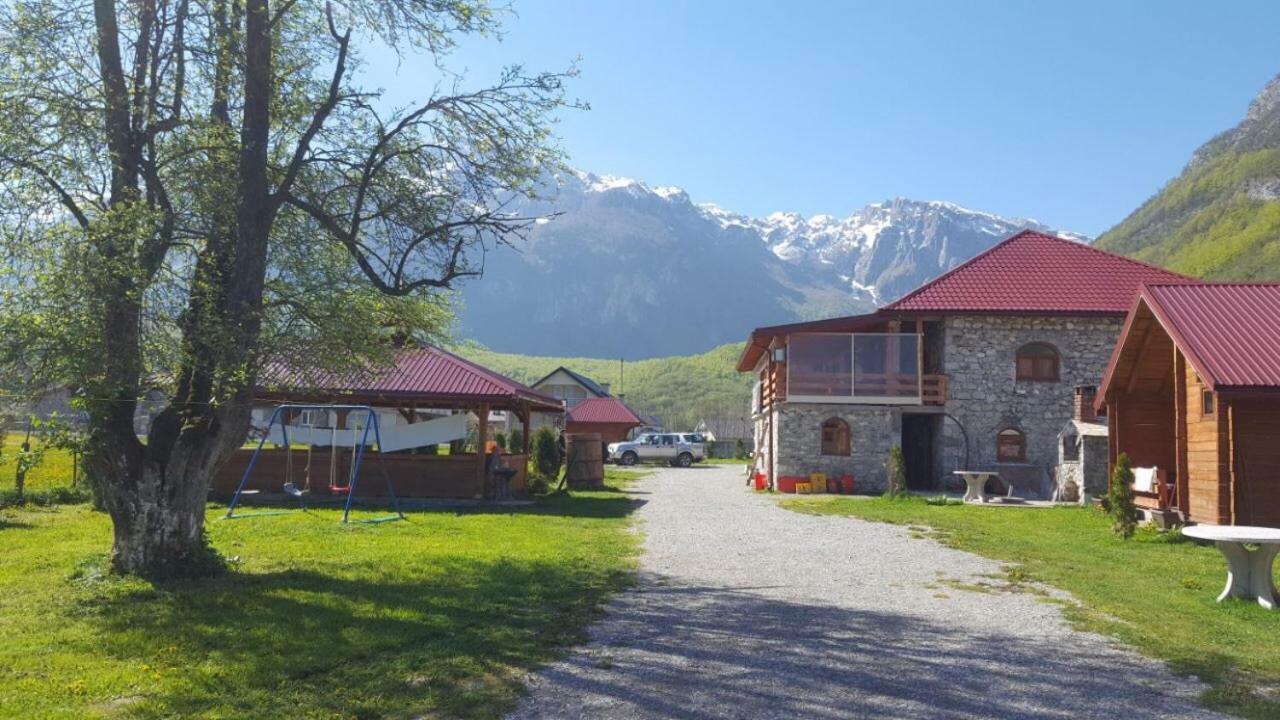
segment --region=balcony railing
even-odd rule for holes
[[[919,372],[921,361],[921,339],[917,334],[895,333],[860,333],[856,334],[799,334],[789,336],[786,392],[787,400],[794,402],[822,402],[867,404],[940,405],[946,401],[946,377],[939,375],[923,375]]]
[[[948,388],[948,376],[940,374],[925,374],[922,379],[922,395],[921,399],[923,405],[935,405],[940,406],[946,404]]]

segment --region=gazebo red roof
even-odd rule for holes
[[[1075,315],[1125,315],[1143,284],[1191,282],[1190,278],[1144,263],[1102,251],[1085,244],[1030,230],[1023,230],[883,308],[887,312]]]
[[[434,346],[399,350],[391,366],[347,373],[334,373],[303,370],[285,361],[272,362],[263,370],[261,386],[265,394],[278,397],[299,394],[391,399],[446,403],[484,402],[510,404],[528,403],[546,408],[561,409],[561,402],[471,361]]]
[[[1245,284],[1181,283],[1171,285],[1151,285],[1144,287],[1135,303],[1111,358],[1097,402],[1101,406],[1107,388],[1112,383],[1135,317],[1145,305],[1210,388],[1219,392],[1280,391],[1280,284],[1268,283]]]
[[[572,423],[591,423],[624,424],[639,426],[643,424],[643,420],[639,417],[618,398],[611,397],[586,398],[569,409],[565,421]]]

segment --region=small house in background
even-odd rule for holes
[[[580,402],[589,398],[601,398],[610,397],[609,387],[608,383],[599,383],[564,366],[560,366],[530,386],[536,391],[563,401],[566,407],[570,409]]]
[[[1104,421],[1099,418],[1095,410],[1095,386],[1077,386],[1074,391],[1073,417],[1058,435],[1058,463],[1055,470],[1053,499],[1057,501],[1087,503],[1093,498],[1105,496],[1108,486],[1108,428]]]
[[[1280,526],[1280,284],[1195,284],[1144,286],[1128,316],[1102,382],[1096,406],[1106,408],[1110,430],[1109,454],[1112,465],[1120,453],[1127,453],[1134,467],[1145,469],[1135,487],[1138,505],[1154,513],[1173,513],[1195,523]]]
[[[604,445],[626,440],[632,431],[643,424],[641,418],[619,399],[612,397],[597,397],[582,400],[567,410],[565,417],[565,434],[577,434],[590,433],[599,434]]]
[[[695,427],[693,431],[705,435],[707,447],[715,457],[733,457],[741,445],[743,452],[751,450],[753,430],[751,419],[745,414],[739,417],[723,416],[704,417]]]
[[[529,385],[532,389],[542,394],[559,400],[564,409],[563,413],[535,412],[528,431],[532,432],[543,426],[552,427],[557,433],[564,431],[568,432],[564,424],[567,419],[567,412],[585,400],[597,398],[610,398],[609,384],[599,382],[561,365],[540,379]],[[517,427],[514,423],[507,423],[508,433]]]
[[[660,433],[665,431],[665,422],[663,416],[654,414],[641,416],[642,424],[636,431],[636,434],[649,433]]]

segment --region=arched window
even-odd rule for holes
[[[1053,346],[1043,342],[1033,342],[1022,346],[1016,353],[1016,374],[1017,380],[1054,382],[1059,380],[1059,354]]]
[[[848,423],[839,418],[829,418],[822,423],[821,455],[830,455],[847,456],[851,454],[850,431]]]
[[[1016,428],[1007,428],[997,433],[997,462],[1026,462],[1026,435]]]

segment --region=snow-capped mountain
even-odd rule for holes
[[[694,204],[683,189],[576,171],[560,176],[553,201],[526,202],[520,212],[556,216],[537,224],[519,250],[502,248],[487,255],[484,278],[464,287],[461,334],[497,350],[535,354],[638,358],[700,352],[722,343],[743,340],[752,327],[870,310],[971,257],[1021,228],[1049,229],[1032,220],[1005,218],[943,202],[900,199],[870,204],[843,218],[780,212],[759,218],[734,213],[709,203]]]

